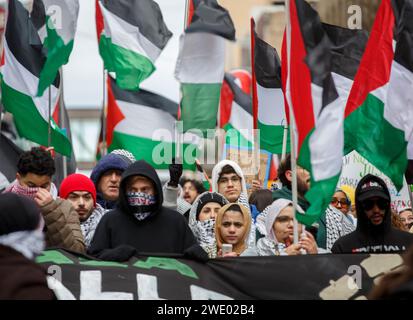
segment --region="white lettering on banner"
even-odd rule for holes
[[[53,291],[55,295],[58,300],[77,300],[74,296],[60,281],[55,278],[51,276],[47,276],[47,283],[49,288]]]
[[[158,277],[149,275],[143,274],[137,274],[136,278],[137,280],[137,287],[138,299],[141,300],[166,300],[159,297],[157,287],[157,278]]]
[[[227,296],[216,292],[214,291],[205,289],[201,287],[195,285],[191,285],[190,287],[191,295],[192,300],[233,300],[233,298]]]
[[[133,293],[117,292],[102,292],[102,275],[101,271],[80,271],[80,299],[83,300],[133,300]]]

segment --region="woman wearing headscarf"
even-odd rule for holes
[[[216,256],[215,231],[215,220],[221,208],[229,202],[220,194],[215,192],[204,192],[195,199],[189,214],[189,226],[191,229],[200,246],[207,252],[209,257],[212,258]]]
[[[245,206],[234,203],[229,203],[220,209],[216,218],[215,225],[216,251],[216,255],[219,257],[253,256],[257,255],[255,248],[248,243],[251,226],[251,216],[249,211]],[[222,249],[224,244],[228,244],[232,245],[232,251],[228,253],[223,253]]]
[[[312,234],[307,231],[302,232],[302,227],[299,223],[299,228],[300,238],[299,243],[293,245],[294,226],[293,228],[294,214],[293,205],[292,201],[285,199],[278,199],[271,204],[266,210],[267,213],[265,219],[265,237],[258,240],[257,245],[257,251],[259,256],[284,255],[297,255],[305,253],[314,254],[318,253],[317,245]],[[302,207],[298,206],[297,211],[303,213]]]

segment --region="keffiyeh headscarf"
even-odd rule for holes
[[[330,250],[337,239],[349,233],[353,232],[356,228],[346,216],[342,212],[331,205],[330,204],[326,211],[326,235],[327,233],[326,250]]]

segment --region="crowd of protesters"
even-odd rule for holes
[[[404,208],[397,212],[391,211],[391,198],[388,188],[382,179],[370,174],[362,178],[354,191],[347,186],[337,189],[328,207],[313,225],[298,225],[298,242],[294,242],[294,220],[305,212],[310,205],[304,196],[310,187],[311,175],[303,168],[297,167],[298,204],[294,211],[292,199],[292,176],[290,156],[283,160],[278,169],[278,177],[283,186],[274,192],[263,188],[258,180],[254,182],[254,190],[249,197],[245,176],[238,164],[226,159],[215,165],[212,171],[210,191],[206,190],[201,180],[194,175],[188,176],[183,175],[182,165],[173,163],[169,166],[170,180],[163,186],[155,169],[143,160],[137,160],[126,150],[116,150],[100,159],[89,177],[81,174],[68,175],[57,188],[51,181],[55,171],[54,161],[50,153],[42,148],[33,148],[22,154],[17,165],[16,180],[6,187],[0,197],[0,274],[14,268],[27,276],[15,281],[11,278],[0,280],[0,298],[25,298],[39,291],[38,298],[54,298],[40,270],[33,260],[44,248],[57,247],[80,253],[86,253],[98,259],[116,261],[125,261],[136,255],[181,255],[204,261],[213,258],[227,257],[346,253],[376,253],[403,252],[413,244],[413,234],[409,233],[413,224],[413,214],[411,208]],[[25,281],[31,284],[24,287]],[[12,289],[14,294],[8,296]]]

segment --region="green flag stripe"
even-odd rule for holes
[[[32,98],[17,91],[10,87],[3,81],[1,81],[2,95],[2,100],[4,105],[7,106],[7,111],[15,115],[14,119],[19,135],[44,146],[48,146],[48,124],[38,111],[32,99]],[[51,138],[51,143],[57,152],[69,157],[71,156],[71,144],[65,135],[64,135],[53,122]]]
[[[113,43],[111,39],[102,34],[100,38],[99,47],[99,51],[101,56],[104,61],[105,67],[109,72],[116,72],[116,83],[121,89],[130,90],[135,90],[139,89],[139,84],[153,73],[156,69],[150,59],[138,53],[121,47]]]
[[[363,104],[346,118],[344,123],[345,137],[345,142],[344,153],[347,154],[353,150],[358,152],[371,163],[386,174],[393,182],[398,190],[402,189],[403,183],[403,175],[399,173],[405,172],[407,165],[407,143],[405,140],[403,131],[392,126],[384,117],[384,103],[374,95],[369,94]]]

